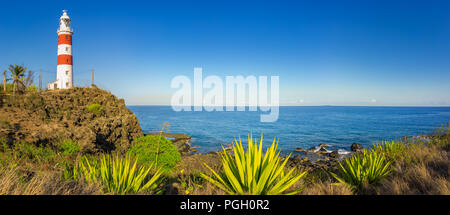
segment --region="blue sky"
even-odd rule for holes
[[[125,99],[127,104],[168,104],[175,89],[170,89],[170,82],[176,75],[185,75],[192,78],[194,67],[203,67],[203,76],[216,75],[223,77],[230,75],[280,75],[280,104],[285,105],[341,105],[450,106],[450,1],[245,1],[177,1],[151,2],[130,0],[121,2],[111,1],[2,1],[0,9],[0,68],[2,72],[10,64],[23,64],[37,73],[42,68],[44,84],[54,81],[56,75],[57,27],[61,10],[66,9],[72,19],[73,37],[74,77],[76,85],[85,86],[90,83],[91,69],[95,69],[95,80],[97,85]]]

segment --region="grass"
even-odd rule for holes
[[[394,164],[392,168],[394,172],[379,186],[370,188],[367,188],[371,194],[408,195],[412,194],[416,195],[420,194],[433,195],[450,195],[449,164],[449,155],[448,150],[443,150],[442,146],[436,145],[421,144],[410,147],[407,151],[408,157],[400,157]]]
[[[19,161],[23,161],[32,162],[40,164],[48,164],[52,162],[57,159],[58,159],[58,155],[51,147],[46,145],[38,146],[28,143],[17,143],[12,146],[7,145],[6,143],[2,143],[0,147],[1,155],[2,159],[1,160],[5,162]]]
[[[57,171],[46,171],[32,172],[24,171],[20,166],[14,165],[0,166],[0,195],[76,195],[99,194],[101,193],[102,187],[92,184],[88,184],[82,181],[69,180],[69,181],[61,180],[61,172]]]
[[[263,136],[261,135],[259,146],[251,134],[248,138],[248,148],[246,152],[239,137],[239,142],[235,139],[233,146],[233,156],[223,148],[222,158],[223,172],[220,174],[216,173],[213,169],[208,166],[214,177],[210,177],[202,172],[201,176],[229,194],[238,194],[242,195],[246,194],[257,195],[272,195],[281,194],[306,174],[305,171],[294,175],[294,168],[285,173],[285,167],[290,155],[283,160],[280,156],[277,150],[278,142],[274,139],[271,146],[267,150],[265,154],[262,153],[262,144]],[[302,190],[298,189],[287,194],[295,194]]]
[[[318,180],[308,186],[307,185],[303,191],[299,194],[304,195],[352,195],[355,193],[354,192],[351,187],[346,184],[337,184],[331,180],[328,180],[324,181]]]
[[[78,154],[80,152],[81,148],[78,144],[70,140],[64,140],[59,146],[60,150],[64,156],[74,156]]]

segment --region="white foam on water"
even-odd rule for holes
[[[351,153],[350,152],[342,149],[338,149],[338,154],[342,155],[346,155]]]

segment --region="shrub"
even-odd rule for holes
[[[77,154],[81,149],[81,147],[76,143],[70,140],[67,140],[61,143],[60,142],[59,148],[62,152],[63,155],[68,156],[73,156]]]
[[[91,160],[86,157],[79,162],[75,168],[74,173],[74,178],[83,178],[89,183],[100,183],[105,186],[106,191],[111,193],[118,194],[137,193],[146,190],[155,192],[160,182],[160,177],[162,173],[159,168],[152,176],[150,172],[155,165],[137,167],[137,160],[133,158],[128,154],[124,157],[120,157],[118,153],[114,156],[110,155],[103,155],[100,161],[95,160]]]
[[[208,166],[204,164],[213,174],[213,178],[202,173],[201,176],[229,194],[239,194],[272,195],[281,194],[306,174],[306,171],[302,172],[294,173],[294,168],[286,173],[284,168],[290,156],[286,157],[283,162],[279,154],[279,150],[277,153],[278,140],[275,145],[275,139],[270,147],[266,151],[264,156],[262,152],[262,134],[259,146],[250,134],[248,138],[248,150],[245,152],[240,139],[238,144],[236,138],[233,147],[234,156],[230,155],[223,147],[223,153],[221,154],[223,167],[223,171],[220,175]],[[288,194],[294,194],[300,192],[300,188]]]
[[[102,112],[102,108],[100,104],[90,104],[92,105],[87,105],[86,107],[88,111],[93,113],[97,115],[100,115]]]
[[[373,150],[366,150],[362,153],[359,153],[339,163],[341,177],[334,173],[331,173],[332,176],[337,179],[341,183],[349,185],[355,191],[360,191],[363,185],[370,184],[376,184],[378,183],[391,172],[390,167],[391,162],[386,160],[384,154]]]
[[[157,166],[163,168],[163,170],[167,171],[173,168],[181,158],[180,153],[171,141],[162,136],[154,135],[148,135],[141,137],[137,138],[135,142],[128,151],[132,155],[136,156],[139,163],[143,164],[147,164],[156,163]]]

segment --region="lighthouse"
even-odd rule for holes
[[[73,87],[73,74],[72,41],[72,37],[73,31],[70,27],[70,18],[68,15],[66,10],[63,10],[63,14],[60,18],[60,25],[58,31],[57,29],[58,39],[57,64],[57,74],[56,81],[48,84],[48,89],[67,89]]]

